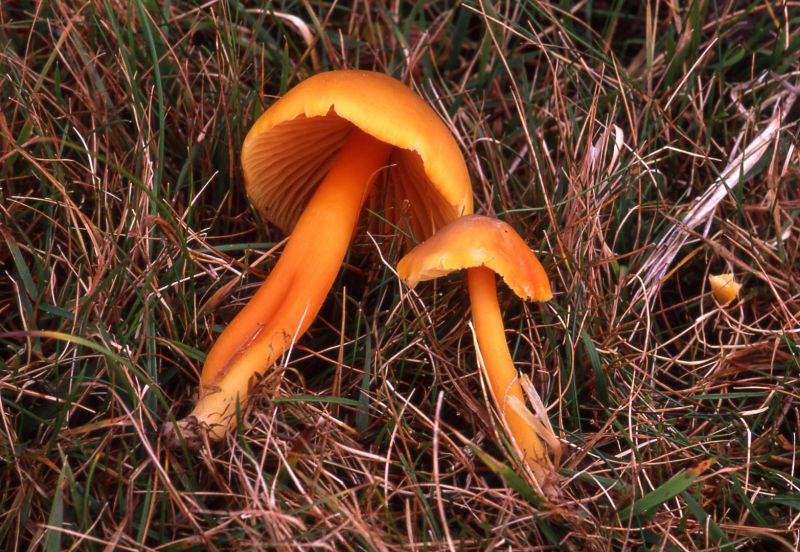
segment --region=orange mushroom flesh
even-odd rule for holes
[[[720,306],[726,306],[738,296],[742,286],[735,279],[734,274],[730,273],[725,273],[717,275],[709,275],[708,280],[710,284],[714,298]]]
[[[550,427],[546,420],[536,424],[535,416],[526,409],[523,389],[507,345],[502,317],[497,298],[495,273],[499,274],[510,288],[523,299],[545,301],[552,298],[552,291],[546,273],[537,258],[511,226],[501,221],[480,215],[473,215],[460,218],[440,230],[433,236],[410,251],[398,264],[398,274],[411,288],[419,281],[429,280],[459,270],[466,269],[475,333],[492,395],[513,442],[545,492],[549,491],[553,472],[545,444],[554,442],[554,435],[540,435]]]
[[[316,316],[339,271],[364,203],[374,187],[382,192],[370,203],[382,206],[388,224],[404,227],[421,239],[458,216],[472,211],[471,187],[466,167],[455,140],[433,110],[407,87],[385,75],[362,71],[338,71],[316,75],[299,84],[273,105],[254,123],[243,144],[242,161],[247,193],[263,217],[291,233],[283,253],[260,289],[218,338],[208,354],[201,373],[198,403],[190,414],[176,425],[189,448],[196,448],[206,440],[219,441],[236,422],[237,406],[244,406],[255,376],[266,373],[307,329]],[[181,442],[172,424],[164,428],[166,441],[173,446]],[[385,186],[373,186],[378,180]]]
[[[235,398],[244,401],[253,375],[263,373],[279,359],[295,339],[304,333],[315,318],[338,273],[357,223],[362,206],[372,184],[387,161],[391,147],[354,128],[348,139],[301,215],[276,265],[261,287],[219,337],[207,356],[200,380],[201,388],[215,391],[202,393],[194,411],[210,429],[209,438],[220,440],[227,429],[226,420],[233,421]]]

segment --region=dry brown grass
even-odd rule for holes
[[[277,2],[245,7],[233,2],[58,2],[0,4],[0,295],[0,484],[0,549],[65,549],[598,550],[797,549],[800,529],[800,478],[796,471],[800,400],[800,266],[797,108],[784,110],[753,166],[689,229],[685,215],[800,87],[800,11],[796,2],[708,2],[580,2],[571,12],[540,2],[392,3]],[[263,278],[279,252],[281,234],[260,224],[242,194],[237,152],[249,125],[273,98],[315,71],[345,66],[392,73],[429,99],[457,136],[472,173],[477,209],[512,223],[538,252],[552,275],[556,298],[546,306],[522,305],[501,289],[511,352],[543,397],[566,448],[561,498],[545,505],[519,477],[476,370],[465,288],[455,277],[407,292],[393,274],[401,246],[391,236],[359,234],[322,315],[279,370],[267,377],[229,442],[195,456],[167,453],[158,438],[158,426],[187,412],[205,350]],[[745,284],[739,300],[722,309],[710,297],[707,274],[731,271]],[[666,258],[654,244],[679,238]]]

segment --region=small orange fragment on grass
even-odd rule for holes
[[[719,305],[725,306],[736,298],[742,286],[736,282],[732,273],[726,273],[718,275],[709,275],[708,279],[712,289],[712,294]]]

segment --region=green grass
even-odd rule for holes
[[[582,2],[574,10],[538,2],[260,2],[2,2],[0,10],[0,549],[276,549],[519,549],[612,550],[793,549],[800,545],[800,475],[796,469],[800,402],[800,267],[797,106],[762,158],[679,251],[649,304],[636,295],[656,244],[773,116],[773,107],[800,84],[800,8],[787,2]],[[450,277],[406,293],[365,233],[361,231],[322,311],[284,369],[267,378],[245,410],[243,423],[228,444],[194,455],[167,452],[159,439],[159,426],[189,412],[205,352],[273,265],[277,255],[255,262],[284,236],[260,222],[245,198],[237,156],[249,125],[276,97],[317,71],[347,67],[384,71],[411,85],[447,119],[468,161],[478,211],[505,219],[521,232],[551,273],[556,297],[546,306],[524,305],[500,287],[510,347],[519,368],[533,379],[566,446],[561,497],[545,505],[517,471],[486,400],[475,363],[466,290],[460,277]],[[707,274],[734,271],[744,287],[738,301],[722,310],[710,297]],[[402,254],[398,240],[377,235],[380,252],[393,266]],[[312,39],[309,46],[288,15],[304,23]]]

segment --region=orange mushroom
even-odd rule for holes
[[[472,215],[459,218],[410,251],[398,264],[398,275],[412,288],[417,282],[433,279],[458,270],[466,269],[475,333],[491,391],[501,416],[518,450],[532,471],[537,481],[546,493],[553,493],[553,467],[544,440],[558,459],[561,447],[551,428],[543,407],[531,385],[526,390],[536,406],[537,414],[531,413],[525,405],[523,387],[507,346],[501,312],[498,304],[495,277],[495,271],[517,295],[526,300],[545,301],[552,298],[551,286],[542,265],[515,230],[505,222],[480,215]]]
[[[446,223],[472,210],[471,186],[465,163],[450,132],[432,109],[407,87],[385,75],[364,71],[337,71],[315,75],[292,89],[260,116],[245,138],[241,158],[247,194],[262,216],[290,234],[284,251],[262,286],[218,338],[206,358],[200,377],[199,398],[191,414],[176,424],[189,447],[197,447],[206,439],[219,441],[236,421],[237,404],[244,405],[254,377],[272,367],[296,339],[304,333],[317,314],[339,271],[364,202],[378,180],[381,194],[372,196],[374,205],[383,204],[383,216],[392,224],[409,229],[416,239],[424,239]],[[172,424],[165,427],[165,439],[173,446],[180,441]]]

